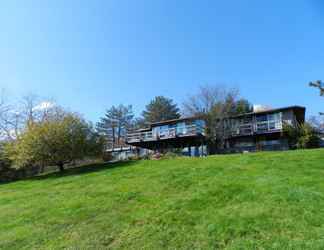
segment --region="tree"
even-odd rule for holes
[[[20,134],[16,140],[8,144],[5,149],[6,153],[13,162],[16,167],[25,167],[35,165],[45,166],[46,165],[57,165],[60,171],[64,171],[64,165],[73,161],[87,157],[94,157],[100,155],[102,152],[102,141],[100,137],[94,130],[90,124],[81,119],[78,115],[60,110],[54,117],[54,115],[44,121],[29,123],[24,132]]]
[[[239,99],[239,91],[236,89],[230,89],[221,85],[204,85],[199,88],[198,93],[189,97],[183,104],[184,114],[192,116],[201,116],[206,122],[206,135],[208,146],[210,153],[215,153],[219,148],[221,149],[225,147],[225,142],[231,130],[229,119],[231,116],[252,111],[251,104],[245,99]]]
[[[310,82],[309,85],[309,86],[317,88],[320,90],[320,96],[324,96],[324,84],[321,80],[317,80],[317,81]]]
[[[30,123],[39,122],[46,119],[53,114],[55,114],[58,107],[51,101],[41,99],[37,96],[33,94],[26,95],[20,100],[18,104],[13,104],[8,102],[7,98],[4,98],[4,93],[3,91],[0,97],[0,134],[1,140],[15,140],[18,136]]]
[[[306,122],[300,125],[296,126],[294,126],[289,124],[285,124],[283,130],[288,140],[289,147],[292,149],[300,149],[311,148],[315,148],[319,147],[320,143],[319,131],[310,123]]]
[[[100,133],[106,137],[107,143],[106,147],[113,148],[117,145],[120,146],[124,144],[127,130],[132,126],[132,122],[134,117],[133,111],[131,105],[125,106],[121,104],[118,106],[113,106],[107,110],[104,117],[100,118],[100,122],[97,123],[97,129]]]
[[[2,90],[0,95],[0,140],[2,141],[13,140],[16,136],[18,132],[20,123],[20,117],[19,115],[16,111],[12,104],[10,104],[5,96],[4,90]]]
[[[320,96],[322,96],[323,98],[324,94],[324,83],[320,80],[316,80],[318,81],[311,82],[310,81],[309,86],[313,87],[318,88],[320,92]],[[320,115],[324,115],[324,113],[321,112]]]
[[[179,108],[178,109],[177,104],[174,104],[172,99],[167,98],[163,96],[157,96],[146,106],[146,110],[142,113],[143,118],[146,123],[151,123],[168,120],[181,118],[180,117]]]
[[[253,108],[252,104],[246,99],[242,98],[237,101],[236,102],[235,109],[235,113],[238,114],[242,114],[246,113],[253,112]]]
[[[142,129],[148,127],[149,125],[150,124],[146,123],[143,117],[138,117],[134,119],[132,123],[131,129],[134,130]]]

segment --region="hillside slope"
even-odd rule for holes
[[[310,150],[298,151],[236,155],[216,156],[200,159],[181,158],[168,160],[132,162],[101,166],[94,166],[67,171],[64,176],[57,174],[8,184],[0,185],[0,249],[59,249],[64,248],[93,249],[119,248],[124,249],[169,249],[213,249],[218,248],[235,249],[270,248],[309,249],[324,249],[324,150]]]

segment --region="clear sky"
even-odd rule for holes
[[[16,98],[29,93],[56,99],[58,103],[84,114],[86,118],[95,121],[103,114],[104,110],[114,104],[124,103],[133,105],[138,114],[154,95],[166,95],[181,104],[188,94],[195,92],[200,84],[223,84],[239,87],[243,96],[256,104],[263,104],[278,107],[290,105],[306,105],[308,116],[324,110],[324,98],[318,97],[318,91],[307,86],[309,80],[324,79],[324,4],[322,0],[273,0],[269,1],[251,0],[204,1],[176,0],[131,0],[75,1],[71,0],[35,1],[28,0],[24,1],[7,0],[1,2],[0,17],[0,87],[5,89],[9,95]]]

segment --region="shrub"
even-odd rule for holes
[[[179,157],[179,154],[178,154],[174,152],[168,151],[170,152],[168,152],[161,157],[164,159],[171,159]]]
[[[320,143],[320,138],[317,131],[316,130],[312,125],[308,123],[305,123],[301,125],[296,127],[291,125],[284,125],[284,132],[288,140],[289,147],[292,149],[298,149],[315,148],[319,147]]]

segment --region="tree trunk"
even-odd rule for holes
[[[43,173],[44,173],[45,165],[46,164],[42,164],[41,167],[40,172]]]
[[[112,127],[112,134],[113,142],[112,149],[116,148],[115,147],[115,127]]]
[[[59,170],[61,172],[62,172],[66,169],[64,169],[64,164],[62,162],[58,164]]]

